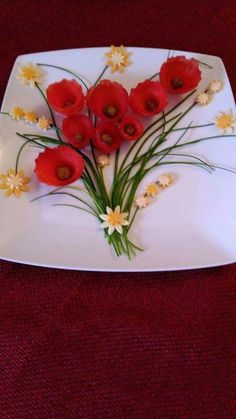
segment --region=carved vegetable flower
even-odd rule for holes
[[[109,155],[102,154],[97,157],[97,162],[99,167],[103,168],[110,165],[110,159]]]
[[[69,116],[63,120],[62,127],[62,131],[64,135],[67,139],[70,144],[79,149],[87,145],[91,139],[93,135],[93,129],[91,121],[89,117],[83,114],[74,114]]]
[[[38,124],[37,124],[40,129],[44,130],[48,130],[51,126],[51,121],[44,116],[40,117],[38,120]]]
[[[210,102],[212,98],[210,94],[206,92],[203,92],[197,95],[199,96],[196,97],[196,101],[199,105],[204,106],[208,105]]]
[[[39,85],[42,81],[43,72],[39,69],[37,65],[30,63],[22,67],[18,67],[19,74],[15,78],[19,79],[22,85],[29,85],[33,88],[37,82]]]
[[[125,140],[130,141],[134,141],[140,138],[144,130],[144,129],[143,125],[140,120],[130,115],[125,115],[122,119],[119,125],[119,129],[122,136]]]
[[[25,114],[24,110],[20,107],[16,106],[17,107],[13,107],[9,112],[9,116],[10,115],[12,119],[14,119],[18,121],[23,118]]]
[[[104,54],[109,59],[106,63],[106,65],[111,67],[112,72],[114,72],[118,70],[119,72],[123,73],[125,69],[131,62],[129,60],[129,56],[132,54],[127,52],[123,45],[119,46],[121,47],[116,47],[112,45],[111,47],[111,51]]]
[[[25,121],[30,124],[32,124],[36,122],[37,122],[38,119],[36,113],[34,112],[25,112],[24,117]]]
[[[147,196],[155,196],[159,193],[160,189],[158,185],[155,183],[152,183],[148,184],[146,188],[146,192]]]
[[[106,80],[102,80],[98,85],[89,89],[86,98],[89,109],[97,116],[103,120],[112,121],[118,121],[124,115],[127,110],[128,106],[128,94],[125,88],[119,83],[114,81]]]
[[[51,84],[47,87],[46,91],[47,99],[50,105],[53,109],[55,111],[66,116],[74,114],[82,110],[84,106],[85,99],[82,88],[80,84],[78,84],[76,80],[71,80],[63,79],[63,80]]]
[[[164,88],[162,84],[157,81],[146,80],[143,82],[139,83],[136,87],[131,89],[130,95],[129,100],[130,98],[130,105],[133,110],[137,113],[143,116],[152,116],[159,113],[163,111],[168,101],[166,89]]]
[[[76,151],[66,145],[62,145],[54,148],[47,148],[42,152],[38,156],[35,161],[36,165],[35,168],[35,172],[40,182],[53,186],[64,186],[69,184],[77,180],[81,176],[84,169],[84,162],[82,157]]]
[[[29,187],[26,185],[30,182],[30,178],[25,177],[24,175],[24,171],[20,169],[17,173],[14,169],[9,169],[6,175],[2,174],[0,174],[0,181],[2,181],[2,183],[0,183],[0,189],[5,189],[5,196],[11,196],[13,193],[18,198],[20,197],[22,192],[26,192],[29,191]]]
[[[160,71],[160,80],[163,85],[170,93],[179,94],[185,93],[195,89],[201,79],[201,72],[199,69],[198,62],[194,58],[188,59],[184,56],[177,56],[175,57],[168,58],[166,62],[162,64]]]
[[[143,208],[145,208],[149,203],[150,202],[148,197],[144,195],[139,195],[141,196],[136,197],[135,201],[134,201],[136,206],[140,209]]]
[[[108,234],[110,235],[116,230],[119,234],[123,234],[123,230],[122,226],[126,226],[130,223],[126,220],[124,219],[127,218],[128,214],[127,212],[121,213],[120,210],[120,206],[117,206],[114,211],[111,208],[107,207],[106,209],[107,213],[105,214],[100,214],[99,217],[104,221],[101,225],[102,228],[108,228]]]
[[[224,85],[222,81],[218,80],[214,80],[209,83],[208,90],[212,93],[217,93],[223,89]]]
[[[122,138],[119,130],[117,126],[114,122],[110,121],[100,121],[100,122],[97,126],[95,131],[95,135],[92,139],[94,146],[98,149],[105,153],[109,153],[116,150],[120,147],[122,140]]]
[[[162,174],[164,175],[160,175],[158,179],[158,182],[161,187],[165,188],[169,186],[173,183],[174,179],[173,178],[170,174]]]
[[[221,134],[224,134],[226,132],[227,134],[231,134],[233,132],[236,125],[236,117],[232,112],[232,110],[228,110],[225,112],[219,112],[216,118],[215,119],[215,124]]]

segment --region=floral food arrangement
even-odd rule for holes
[[[30,180],[19,167],[20,156],[26,145],[30,144],[41,149],[35,161],[35,174],[39,182],[54,187],[49,193],[35,197],[33,201],[48,196],[63,195],[74,199],[74,204],[66,203],[56,204],[80,209],[95,217],[104,231],[105,237],[114,250],[117,256],[124,254],[130,258],[138,251],[144,250],[129,239],[129,231],[135,220],[137,212],[150,205],[152,200],[166,188],[174,184],[175,180],[172,174],[162,171],[152,182],[147,184],[142,193],[137,192],[140,184],[147,174],[167,164],[188,164],[210,172],[218,168],[235,173],[232,169],[217,166],[197,156],[181,151],[185,146],[221,136],[234,137],[233,131],[236,124],[236,118],[231,109],[219,113],[211,123],[197,125],[192,122],[185,127],[180,122],[195,106],[206,107],[224,87],[223,81],[213,78],[203,91],[196,94],[197,87],[202,77],[201,66],[211,67],[207,64],[184,56],[167,57],[156,74],[148,79],[142,80],[128,92],[123,84],[108,79],[107,71],[124,73],[127,66],[131,65],[130,53],[122,46],[118,47],[112,46],[110,51],[105,54],[107,61],[104,69],[95,82],[89,86],[80,75],[71,70],[48,64],[27,64],[19,68],[18,78],[22,85],[29,85],[38,90],[50,113],[50,119],[33,111],[14,106],[9,110],[0,112],[17,121],[23,120],[32,126],[36,125],[46,133],[42,135],[32,133],[15,133],[24,141],[19,149],[14,168],[0,175],[0,186],[6,197],[13,196],[20,197],[23,192],[29,191]],[[184,135],[192,129],[215,125],[219,131],[218,135],[183,142]],[[68,77],[46,86],[44,91],[41,86],[44,76],[44,69],[50,67],[65,71]],[[106,168],[111,164],[113,168],[113,177],[111,187],[106,186]],[[179,136],[173,144],[168,142],[169,135],[177,131]],[[191,103],[181,112],[177,109],[190,99]],[[121,159],[120,150],[126,144],[126,155]],[[59,125],[56,121],[57,115],[63,116]],[[171,102],[174,97],[176,103],[171,107]]]

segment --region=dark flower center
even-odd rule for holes
[[[152,99],[148,100],[145,104],[145,108],[146,110],[151,112],[156,110],[159,104],[158,103],[155,99]]]
[[[76,96],[73,94],[70,95],[66,98],[64,104],[63,102],[63,107],[66,107],[74,105],[74,104],[76,101]]]
[[[103,109],[103,114],[109,118],[112,118],[116,116],[118,112],[118,108],[116,106],[112,105],[106,105]]]
[[[101,136],[101,141],[107,144],[112,144],[113,140],[112,141],[112,136],[109,134],[103,133]]]
[[[178,78],[179,77],[174,77],[173,79],[172,77],[171,84],[174,89],[176,89],[181,88],[183,85],[184,84],[182,79]]]
[[[60,166],[56,169],[56,173],[59,179],[61,180],[65,180],[70,178],[72,174],[72,170],[67,166]]]
[[[75,133],[74,137],[78,142],[82,142],[84,138],[82,134],[80,133]]]
[[[124,126],[124,129],[125,133],[126,133],[131,136],[135,134],[135,127],[132,125],[128,124]]]

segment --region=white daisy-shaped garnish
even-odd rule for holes
[[[24,110],[20,107],[16,106],[17,107],[13,107],[9,112],[9,116],[10,115],[12,119],[14,119],[18,121],[23,118],[25,114]]]
[[[144,195],[141,195],[136,197],[134,203],[135,201],[135,204],[139,209],[144,208],[147,206],[148,206],[149,202],[150,202],[148,197]]]
[[[38,120],[38,124],[37,124],[40,129],[44,130],[48,130],[51,126],[51,121],[44,116],[40,117]]]
[[[25,112],[24,117],[25,121],[28,123],[32,124],[36,122],[37,122],[38,118],[36,113],[34,112]]]
[[[20,81],[22,85],[30,85],[32,88],[35,87],[35,83],[39,84],[42,83],[42,79],[43,73],[41,69],[35,64],[30,63],[22,67],[18,67],[19,74],[15,77]]]
[[[169,174],[164,174],[159,176],[158,181],[159,185],[163,188],[169,187],[174,181],[173,177]]]
[[[30,178],[26,177],[25,178],[24,171],[20,169],[17,173],[14,169],[9,169],[6,174],[0,174],[0,189],[4,189],[5,191],[5,196],[8,197],[14,194],[17,198],[21,197],[22,192],[28,192],[29,190],[28,183],[30,182]]]
[[[228,133],[226,134],[230,134],[233,132],[236,125],[236,114],[235,116],[232,112],[232,110],[228,110],[225,112],[220,112],[218,113],[216,118],[215,119],[215,124],[221,134]]]
[[[210,94],[206,92],[204,92],[200,93],[196,98],[196,101],[199,105],[204,106],[208,105],[210,102],[212,98]]]
[[[103,168],[110,165],[110,159],[109,155],[99,155],[97,158],[97,162],[99,167]]]
[[[123,73],[125,69],[130,63],[129,57],[131,53],[128,53],[123,45],[119,46],[121,47],[116,47],[112,45],[111,47],[111,51],[104,54],[109,59],[106,63],[106,65],[111,67],[112,72],[114,72],[118,70],[119,72]]]
[[[113,211],[110,207],[106,207],[107,214],[100,214],[99,217],[105,221],[101,224],[101,228],[108,228],[108,234],[110,235],[116,230],[119,234],[123,234],[123,230],[122,226],[127,226],[129,223],[128,219],[127,221],[126,219],[129,213],[125,212],[121,213],[120,210],[120,206],[116,206],[115,210]]]
[[[147,185],[145,191],[147,196],[152,196],[152,197],[156,196],[159,192],[160,191],[160,187],[155,183],[151,183]]]
[[[223,89],[224,85],[222,81],[218,80],[214,80],[209,83],[208,89],[210,93],[217,93],[221,91]]]

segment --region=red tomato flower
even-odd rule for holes
[[[35,161],[36,165],[34,170],[40,182],[53,186],[63,186],[71,183],[77,180],[81,176],[84,169],[84,162],[80,154],[68,146],[62,145],[55,148],[46,148],[43,152],[39,154]]]
[[[146,80],[138,84],[135,88],[131,89],[130,96],[130,104],[133,110],[139,114],[143,116],[151,116],[162,112],[167,104],[167,94],[165,88],[157,81]]]
[[[128,94],[124,87],[120,84],[114,81],[106,80],[102,80],[97,86],[90,88],[87,94],[87,104],[92,112],[103,120],[113,121],[117,121],[123,116],[126,111],[128,107]]]
[[[179,94],[188,92],[192,90],[197,86],[201,79],[201,72],[199,69],[198,63],[194,58],[188,59],[184,56],[175,56],[177,57],[168,58],[166,62],[162,64],[160,71],[160,80],[164,87],[171,93]]]
[[[125,115],[122,119],[119,125],[119,130],[123,139],[130,141],[134,141],[138,139],[142,134],[144,130],[143,125],[138,119],[134,117],[129,115]]]
[[[122,138],[119,130],[115,123],[111,121],[101,121],[97,127],[96,129],[95,136],[93,139],[94,146],[98,149],[106,153],[109,153],[119,148],[122,141]]]
[[[46,90],[47,99],[51,107],[57,112],[62,114],[66,116],[73,114],[82,110],[84,106],[85,98],[83,93],[82,88],[75,80],[70,80],[64,79],[59,82],[56,82],[48,86]]]
[[[92,137],[93,131],[93,127],[90,119],[86,115],[80,114],[76,114],[67,117],[63,120],[62,127],[62,131],[64,135],[70,144],[77,148],[81,148],[87,145]]]

